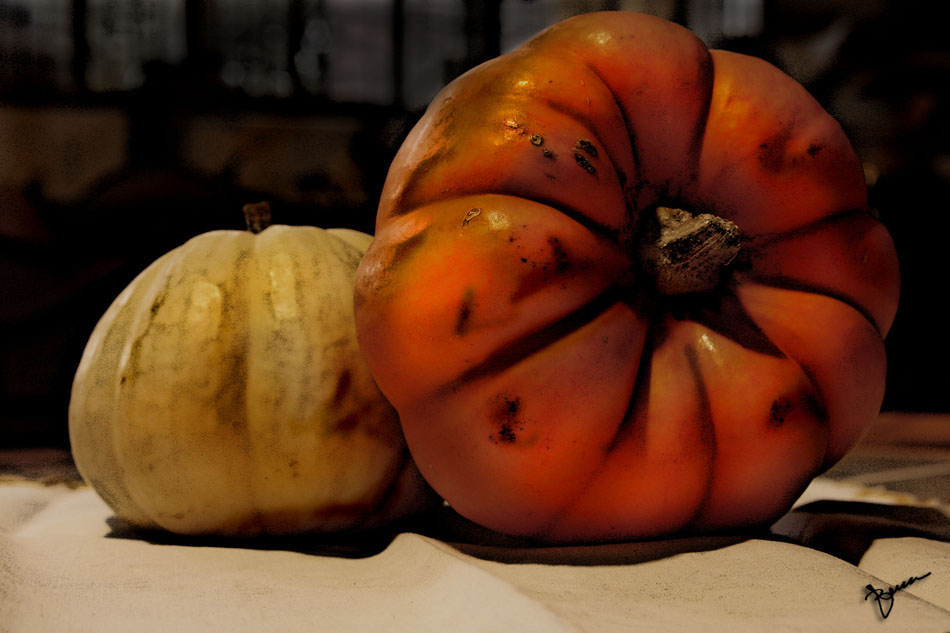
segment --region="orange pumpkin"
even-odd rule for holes
[[[376,236],[357,273],[356,310],[358,341],[379,386],[398,411],[411,452],[428,482],[462,515],[497,531],[554,541],[617,540],[765,524],[784,513],[814,476],[841,458],[879,411],[885,383],[884,337],[896,313],[899,281],[895,251],[887,230],[868,211],[862,167],[838,123],[799,84],[762,59],[707,48],[689,30],[651,16],[621,12],[580,15],[547,29],[512,52],[477,67],[445,87],[409,135],[390,169],[378,211]]]

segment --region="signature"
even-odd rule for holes
[[[873,596],[874,601],[876,601],[882,617],[886,619],[890,613],[893,607],[894,594],[897,592],[906,588],[917,581],[925,578],[931,575],[931,571],[923,575],[911,577],[897,585],[887,589],[874,588],[871,584],[866,585],[867,594],[865,596],[865,600]]]

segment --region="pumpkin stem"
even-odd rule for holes
[[[255,234],[259,233],[271,225],[271,212],[269,202],[265,201],[260,202],[245,204],[242,209],[245,217],[246,225],[248,230]]]
[[[713,291],[718,284],[723,273],[736,257],[740,249],[740,230],[735,223],[708,213],[694,215],[686,210],[657,206],[655,218],[648,218],[640,251],[643,268],[653,280],[657,291],[664,295],[678,295]]]

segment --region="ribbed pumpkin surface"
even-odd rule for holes
[[[380,394],[358,350],[353,324],[352,301],[354,273],[371,236],[351,231],[273,225],[257,235],[242,231],[215,231],[198,236],[154,262],[121,293],[93,331],[75,377],[69,411],[70,436],[74,458],[82,475],[120,516],[134,524],[184,533],[238,534],[342,529],[385,521],[418,509],[430,498],[407,453],[395,412]]]
[[[649,16],[623,12],[583,15],[555,25],[512,52],[469,71],[439,93],[399,151],[389,173],[377,216],[376,238],[362,263],[357,280],[356,315],[360,344],[379,385],[397,409],[417,465],[436,490],[464,516],[501,531],[560,541],[636,538],[766,523],[784,512],[816,473],[838,460],[874,418],[882,402],[885,374],[884,343],[897,306],[898,272],[893,244],[885,228],[868,212],[862,168],[841,128],[800,85],[763,60],[708,48],[686,29]],[[652,216],[659,206],[719,217],[738,227],[742,248],[715,289],[676,297],[660,294],[642,255]]]

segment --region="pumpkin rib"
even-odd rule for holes
[[[270,315],[273,327],[278,327],[283,336],[304,337],[304,347],[317,352],[318,359],[288,358],[283,362],[298,366],[297,371],[285,367],[282,371],[300,375],[301,392],[325,382],[310,375],[310,366],[333,366],[333,354],[328,351],[331,344],[316,336],[301,319],[307,311],[302,281],[320,273],[323,267],[319,254],[330,254],[334,260],[355,267],[359,260],[355,255],[358,251],[356,244],[330,232],[308,227],[295,227],[273,226],[255,240],[255,258],[259,265],[269,263],[268,255],[272,252],[288,253],[294,276],[293,293],[300,313],[291,319]],[[376,502],[361,498],[350,502],[345,502],[322,508],[311,520],[347,520],[353,529],[359,529],[365,519],[377,512]],[[360,417],[366,415],[368,411],[351,412],[337,382],[325,395],[343,410],[336,417],[328,412],[329,431],[316,429],[315,433],[362,432],[358,428]],[[346,299],[344,289],[327,280],[322,294],[312,298],[328,308]],[[274,459],[258,438],[250,444],[259,451],[250,450],[251,461],[260,462],[248,470],[252,472],[272,463]],[[250,479],[259,485],[252,495],[252,507],[261,508],[270,495],[264,487],[268,482],[267,475]],[[264,269],[256,271],[267,292],[277,290],[273,276],[268,287]],[[381,487],[387,486],[387,475],[380,476],[369,491],[376,495]],[[296,461],[300,456],[284,447],[280,452]],[[253,335],[266,336],[269,332],[248,328]],[[347,389],[360,389],[361,385],[352,383]],[[269,527],[265,524],[265,531],[277,531]],[[396,457],[393,463],[398,465],[400,457]],[[300,416],[306,416],[308,412],[301,411]],[[250,306],[252,297],[246,298]],[[356,241],[365,241],[356,236]],[[263,456],[256,459],[255,453]],[[294,399],[300,399],[299,392]]]
[[[700,163],[701,171],[693,192],[706,208],[717,209],[717,214],[735,222],[748,234],[796,227],[805,219],[817,219],[839,211],[867,205],[866,188],[860,164],[841,127],[804,88],[779,69],[764,60],[722,50],[712,50],[718,72],[707,134]]]
[[[644,344],[634,381],[634,387],[624,416],[614,435],[610,444],[606,449],[604,463],[608,460],[611,455],[615,453],[625,440],[635,432],[636,412],[642,404],[638,400],[645,399],[647,390],[644,386],[649,384],[652,371],[652,359],[656,344],[654,335],[655,329],[648,324],[645,334]]]
[[[638,407],[638,401],[648,396],[641,389],[644,384],[648,384],[653,347],[652,337],[648,333],[641,357],[627,411],[604,454],[603,458],[591,471],[585,482],[559,511],[552,514],[551,520],[540,529],[534,531],[531,536],[544,540],[556,541],[563,540],[556,535],[562,524],[585,497],[593,485],[601,483],[600,478],[610,465],[611,457],[617,458],[616,450],[635,429],[633,423],[636,417],[633,413]],[[692,381],[697,394],[700,410],[694,421],[698,429],[697,437],[705,438],[705,444],[696,450],[703,450],[707,455],[707,473],[704,479],[703,493],[697,501],[691,515],[669,533],[688,532],[694,524],[705,518],[706,509],[712,500],[713,485],[715,478],[717,437],[715,421],[712,414],[707,386],[694,348],[687,344],[681,351],[691,370]]]
[[[615,106],[622,118],[629,141],[632,162],[638,172],[633,179],[617,168],[618,177],[624,189],[628,210],[633,223],[643,210],[637,204],[640,192],[645,188],[652,187],[658,201],[663,200],[671,201],[680,199],[669,194],[669,187],[670,183],[666,183],[666,189],[661,195],[657,187],[659,183],[648,182],[642,175],[643,171],[643,160],[637,143],[638,133],[633,124],[628,113],[618,98],[617,93],[611,85],[591,63],[575,53],[587,69],[602,82],[609,94],[613,97]],[[702,124],[696,135],[699,139],[693,162],[698,164],[701,147],[710,106],[713,82],[709,81],[709,93],[705,101],[704,115],[702,117]],[[631,199],[626,190],[630,182],[635,187],[636,195]]]
[[[527,196],[512,192],[493,190],[470,190],[423,203],[401,215],[403,217],[413,214],[434,204],[440,204],[481,196],[496,196],[520,200],[525,200],[545,206],[582,226],[595,235],[609,240],[619,245],[620,230],[605,224],[598,222],[580,210],[567,207],[558,202],[538,196]],[[407,242],[417,236],[413,235],[407,238]],[[465,207],[470,205],[459,205]],[[422,244],[412,244],[417,246]]]
[[[693,515],[682,524],[679,530],[688,530],[696,523],[705,517],[712,499],[713,490],[718,462],[718,441],[715,420],[713,416],[709,393],[696,350],[692,344],[688,344],[682,350],[691,372],[691,377],[697,393],[700,410],[696,418],[696,425],[700,431],[697,435],[706,441],[705,449],[708,455],[708,475],[705,482],[704,491],[700,498]]]
[[[117,374],[122,377],[117,385],[117,390],[127,383],[127,379],[136,380],[140,372],[137,368],[140,361],[140,349],[157,315],[158,311],[167,299],[171,282],[168,276],[175,263],[172,257],[165,255],[156,262],[156,271],[148,286],[142,289],[142,295],[150,306],[148,312],[141,312],[138,318],[131,323],[125,346],[120,354],[117,365]],[[121,467],[118,478],[127,494],[129,500],[135,507],[136,511],[145,515],[151,523],[158,527],[165,527],[136,491],[130,481],[131,474],[127,468]],[[125,444],[117,431],[125,430],[127,424],[126,420],[121,418],[116,425],[110,425],[113,447],[110,453],[118,456],[117,463],[124,463],[127,458]],[[123,418],[128,414],[122,404],[124,399],[121,393],[117,396],[118,415]],[[143,328],[142,321],[147,317],[148,321]],[[146,283],[144,278],[141,283]]]
[[[467,383],[496,375],[594,321],[616,304],[622,302],[622,290],[615,285],[609,287],[602,293],[575,310],[517,338],[517,340],[503,343],[476,365],[471,367],[455,378],[443,384],[436,392],[438,396],[445,396],[456,392]]]
[[[114,420],[117,413],[113,410],[100,412],[89,424],[79,428],[70,426],[70,440],[77,468],[84,479],[88,481],[111,507],[123,509],[134,521],[147,527],[158,527],[150,515],[144,512],[132,495],[126,481],[126,472],[116,454],[118,448]],[[131,307],[147,280],[158,274],[167,263],[166,259],[160,258],[135,277],[108,309],[100,324],[96,326],[90,338],[102,344],[85,348],[77,373],[82,378],[73,385],[69,408],[74,412],[90,404],[96,387],[114,384],[109,396],[114,402],[120,398],[120,390],[126,379],[119,364],[112,365],[110,375],[102,375],[107,370],[100,366],[99,360],[104,353],[121,359],[127,345],[110,345],[113,339],[120,344],[126,339],[131,327],[123,317]]]
[[[740,267],[745,278],[784,288],[810,290],[844,301],[863,314],[884,338],[892,323],[897,306],[875,305],[871,302],[880,295],[881,287],[891,290],[890,286],[899,284],[895,253],[892,244],[878,245],[859,241],[868,239],[876,231],[880,231],[881,226],[867,210],[853,209],[828,216],[787,231],[751,237],[745,244],[745,250]],[[853,261],[835,262],[837,270],[847,270],[851,278],[834,280],[814,270],[812,276],[820,275],[820,279],[809,281],[797,276],[801,271],[785,274],[780,271],[770,272],[759,270],[758,262],[763,259],[771,260],[771,267],[779,267],[782,259],[775,259],[778,248],[796,248],[796,244],[810,240],[833,239],[836,231],[848,231],[844,235],[851,235],[852,242],[848,247],[865,246],[865,258],[859,263]],[[871,270],[861,271],[859,267],[866,264],[872,254]],[[848,290],[839,286],[848,281],[852,282],[851,295],[846,294]],[[833,286],[821,282],[825,279],[836,282]],[[852,227],[847,226],[848,222],[856,224]],[[807,242],[802,248],[807,252]]]
[[[643,396],[642,386],[649,383],[653,346],[651,328],[647,328],[645,339],[627,408],[608,445],[605,449],[603,457],[591,470],[584,484],[566,501],[561,509],[553,513],[549,522],[534,532],[533,537],[543,540],[553,540],[555,532],[589,492],[592,486],[599,482],[600,478],[610,465],[611,458],[615,456],[617,450],[635,430],[635,413]]]
[[[603,76],[593,65],[578,54],[574,53],[581,63],[602,83],[606,90],[613,98],[615,108],[618,112],[623,123],[629,140],[628,145],[630,149],[632,166],[636,169],[636,174],[628,175],[617,167],[618,161],[613,161],[618,175],[618,179],[624,189],[624,198],[626,202],[627,212],[632,224],[639,212],[627,191],[631,182],[638,192],[647,185],[641,175],[643,170],[642,165],[642,160],[637,144],[637,135],[628,114],[618,98],[616,93],[611,87]]]
[[[810,220],[799,226],[781,231],[742,236],[747,248],[757,251],[766,249],[775,244],[790,240],[822,230],[829,225],[845,221],[856,216],[866,216],[873,217],[866,208],[852,208],[834,212],[824,216]]]
[[[619,244],[619,236],[620,232],[614,228],[597,222],[581,211],[565,207],[553,201],[535,197],[529,198],[521,196],[512,196],[538,203],[544,205],[565,216],[577,223],[583,226],[592,233],[599,236],[607,239]]]
[[[883,380],[886,367],[883,341],[875,328],[862,314],[847,304],[822,295],[749,283],[745,286],[745,301],[753,300],[764,292],[773,297],[780,293],[803,293],[803,298],[795,298],[796,307],[806,302],[824,309],[834,308],[836,320],[828,322],[831,328],[844,327],[844,331],[834,331],[835,336],[820,347],[804,348],[800,342],[802,326],[806,331],[810,322],[807,315],[794,316],[783,311],[781,318],[769,313],[770,305],[759,302],[753,309],[759,312],[763,327],[772,331],[774,339],[783,338],[788,341],[788,357],[798,364],[820,398],[828,432],[823,470],[843,456],[841,434],[854,429],[840,420],[863,408],[879,409],[884,390]],[[856,385],[847,383],[864,373],[873,376],[877,374],[880,380],[871,380],[860,386],[860,401],[852,394],[836,398],[836,390],[845,389],[845,393],[854,389]],[[850,331],[857,327],[864,332],[864,340],[857,334]],[[803,356],[813,356],[813,363],[805,362]],[[876,366],[879,361],[884,364]]]
[[[816,284],[810,284],[793,278],[780,275],[758,275],[746,272],[741,275],[750,281],[779,289],[800,291],[824,296],[841,302],[860,313],[878,333],[882,340],[884,336],[879,325],[874,317],[865,307],[833,288]]]
[[[620,158],[615,156],[611,145],[600,140],[600,135],[593,128],[591,119],[583,116],[564,104],[559,103],[553,99],[547,98],[544,102],[548,107],[557,112],[567,115],[583,127],[587,128],[591,137],[598,139],[596,147],[603,151],[610,162],[619,183],[623,187],[632,180],[639,182],[639,178],[633,178],[621,168],[622,162]],[[638,174],[640,169],[639,157],[630,127],[629,120],[616,95],[600,73],[580,55],[575,51],[569,52],[581,66],[600,82],[605,92],[611,96],[614,109],[628,131],[626,145],[629,150],[632,163]],[[629,200],[627,205],[629,211]]]

